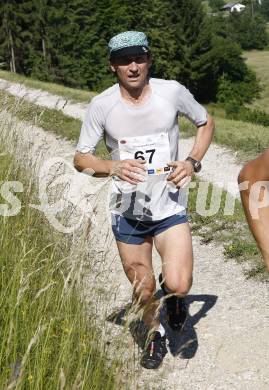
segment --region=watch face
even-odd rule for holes
[[[201,165],[200,161],[196,161],[194,165],[194,170],[195,172],[199,172],[201,169]]]
[[[191,163],[193,166],[194,172],[196,173],[200,171],[202,167],[201,162],[198,160],[196,160],[189,156],[186,160],[191,162]]]

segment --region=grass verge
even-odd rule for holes
[[[7,80],[7,81],[19,83],[25,85],[26,87],[44,90],[55,95],[63,96],[63,97],[74,102],[87,102],[91,100],[91,99],[96,93],[84,90],[79,89],[69,88],[59,84],[44,82],[27,77],[19,74],[6,71],[0,70],[0,78]]]
[[[100,333],[94,326],[94,321],[89,322],[86,315],[86,308],[79,290],[81,286],[73,278],[70,255],[70,239],[50,228],[41,212],[30,207],[29,203],[35,203],[33,186],[24,171],[19,170],[9,155],[1,153],[0,174],[1,180],[0,184],[1,190],[0,240],[1,244],[0,259],[1,278],[0,289],[0,324],[1,328],[0,349],[0,389],[50,389],[117,389],[116,378],[117,361],[108,364],[105,358],[105,352]],[[24,191],[16,194],[21,204],[20,212],[13,216],[3,216],[5,204],[9,211],[11,204],[3,194],[3,182],[16,180],[22,183]]]
[[[35,125],[41,127],[45,130],[54,132],[57,135],[71,141],[77,141],[79,137],[81,126],[81,121],[77,119],[65,115],[60,111],[46,108],[38,106],[33,103],[25,101],[10,94],[0,89],[0,105],[10,112],[20,120],[26,121]],[[97,148],[98,155],[103,158],[109,158],[109,154],[103,141],[101,141]]]

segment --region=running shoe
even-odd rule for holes
[[[167,314],[167,318],[168,324],[171,328],[171,329],[175,331],[180,332],[182,331],[187,319],[188,313],[188,309],[184,298],[175,296],[171,296],[171,297],[165,299]],[[165,296],[168,293],[165,291],[164,284],[162,277],[162,273],[159,276],[159,282]]]
[[[143,350],[140,363],[141,363],[141,366],[147,369],[157,369],[161,364],[163,360],[163,359],[167,353],[166,342],[166,336],[161,337],[160,332],[156,331],[151,334],[144,350]]]

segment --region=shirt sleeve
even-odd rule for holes
[[[104,134],[104,122],[103,113],[101,108],[96,102],[94,98],[89,105],[81,129],[79,140],[77,145],[76,150],[82,153],[88,153],[94,154],[97,145],[99,141],[103,138]]]
[[[206,124],[207,120],[207,112],[205,108],[197,102],[189,90],[182,85],[178,83],[178,91],[176,99],[176,104],[178,111],[178,115],[182,115],[186,117],[193,123],[198,127]]]

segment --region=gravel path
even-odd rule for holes
[[[88,227],[87,242],[89,257],[88,271],[84,266],[87,299],[92,300],[95,292],[92,285],[99,287],[98,294],[99,304],[97,314],[104,330],[104,336],[107,341],[111,341],[112,335],[118,349],[118,342],[123,343],[123,349],[115,351],[112,344],[108,349],[112,355],[121,356],[126,362],[126,372],[122,375],[128,377],[128,371],[132,373],[131,389],[222,390],[222,389],[269,390],[269,371],[268,367],[269,353],[269,293],[267,284],[245,279],[242,267],[230,261],[226,262],[222,253],[222,247],[214,244],[201,245],[198,237],[193,238],[195,263],[193,286],[188,297],[190,305],[190,317],[183,335],[179,338],[169,333],[170,348],[173,354],[167,355],[162,366],[158,371],[148,371],[140,368],[137,359],[132,359],[139,354],[129,333],[123,333],[123,327],[106,321],[107,315],[113,313],[115,309],[128,303],[131,295],[130,287],[122,270],[107,218],[106,205],[108,182],[103,179],[93,179],[72,171],[71,162],[74,151],[74,145],[38,128],[22,123],[18,124],[3,111],[0,115],[0,121],[9,123],[9,137],[16,137],[21,158],[27,157],[31,162],[36,175],[40,175],[40,169],[49,158],[62,157],[70,163],[71,183],[65,197],[73,200],[78,215],[83,211],[87,219],[87,205],[94,205],[94,218],[91,227],[85,218],[84,226]],[[240,167],[231,162],[231,156],[229,152],[213,144],[204,162],[203,178],[227,186],[230,181],[234,183]],[[181,146],[183,155],[189,150],[191,140],[182,140]],[[160,266],[160,262],[155,252],[154,257],[154,265],[157,276]],[[52,177],[57,179],[57,174],[52,172]],[[8,134],[2,133],[3,138],[7,138]]]

